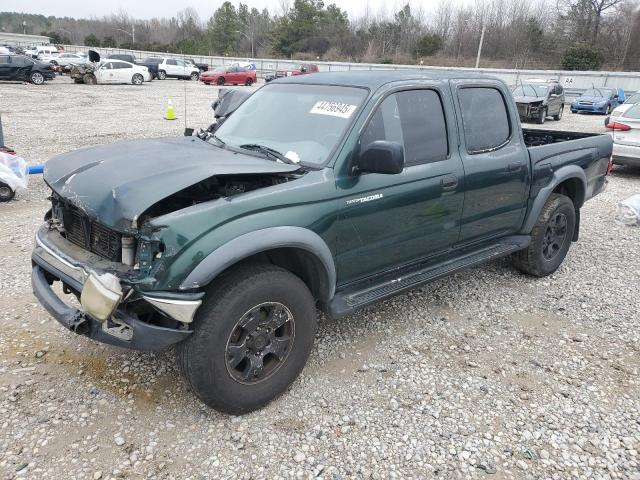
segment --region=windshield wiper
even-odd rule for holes
[[[272,158],[280,161],[287,164],[297,164],[275,149],[263,145],[257,144],[245,144],[238,147],[242,149],[256,151],[264,154]]]

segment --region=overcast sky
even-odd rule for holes
[[[113,13],[121,9],[136,18],[171,17],[179,10],[189,6],[195,8],[203,20],[208,19],[224,0],[188,0],[184,3],[173,0],[136,1],[116,0],[101,2],[95,2],[84,0],[10,0],[2,2],[1,10],[80,18],[99,17]],[[363,13],[367,5],[372,13],[376,13],[382,9],[390,11],[399,10],[408,0],[325,0],[325,4],[334,3],[348,12],[350,17],[358,16]],[[267,7],[272,14],[281,12],[282,0],[242,0],[246,5],[260,9]],[[426,10],[430,4],[435,3],[429,0],[413,0],[409,2],[414,6],[423,6]],[[232,0],[232,4],[236,5],[240,2]]]

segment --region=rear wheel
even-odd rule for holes
[[[0,181],[0,202],[7,202],[13,199],[15,195],[15,191],[10,188],[9,185],[5,184],[5,183]]]
[[[225,84],[225,80],[224,77],[219,77],[217,80],[217,85],[221,85],[220,86]]]
[[[165,80],[166,78],[166,72],[162,70],[159,70],[157,76],[158,79],[161,80]]]
[[[253,84],[253,80],[251,78],[247,78],[245,81],[245,86],[251,86]]]
[[[132,78],[132,84],[137,85],[142,85],[144,81],[144,79],[142,75],[140,74],[134,74]]]
[[[286,390],[303,369],[312,347],[316,325],[315,300],[302,280],[287,270],[271,265],[247,265],[232,270],[221,276],[211,288],[197,314],[194,333],[178,346],[179,361],[183,372],[192,390],[208,406],[227,413],[242,414],[261,407]]]
[[[576,213],[573,202],[567,196],[559,194],[552,194],[547,201],[542,210],[531,234],[531,242],[527,248],[515,253],[512,257],[514,265],[522,272],[539,277],[550,275],[557,270],[563,261],[570,247],[575,229]]]
[[[29,78],[31,83],[37,85],[41,85],[43,84],[45,80],[43,74],[39,72],[32,72]]]
[[[557,121],[561,120],[563,113],[564,105],[561,105],[560,108],[559,112],[555,115],[554,115],[553,119]]]

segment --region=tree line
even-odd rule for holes
[[[481,66],[516,68],[540,68],[640,70],[640,0],[479,0],[472,4],[449,0],[441,0],[426,11],[421,3],[408,3],[396,12],[374,12],[367,8],[360,16],[352,18],[336,4],[326,4],[321,0],[282,0],[276,11],[260,10],[225,0],[208,19],[202,19],[192,7],[185,8],[170,18],[134,19],[124,11],[100,18],[82,19],[4,12],[0,13],[0,31],[49,35],[53,43],[78,44],[99,47],[116,47],[195,55],[218,55],[256,57],[283,57],[292,59],[461,66],[473,66],[483,29],[484,37]]]

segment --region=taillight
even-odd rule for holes
[[[620,123],[616,122],[614,122],[606,125],[606,127],[613,130],[626,131],[631,130],[631,127],[625,124]]]

